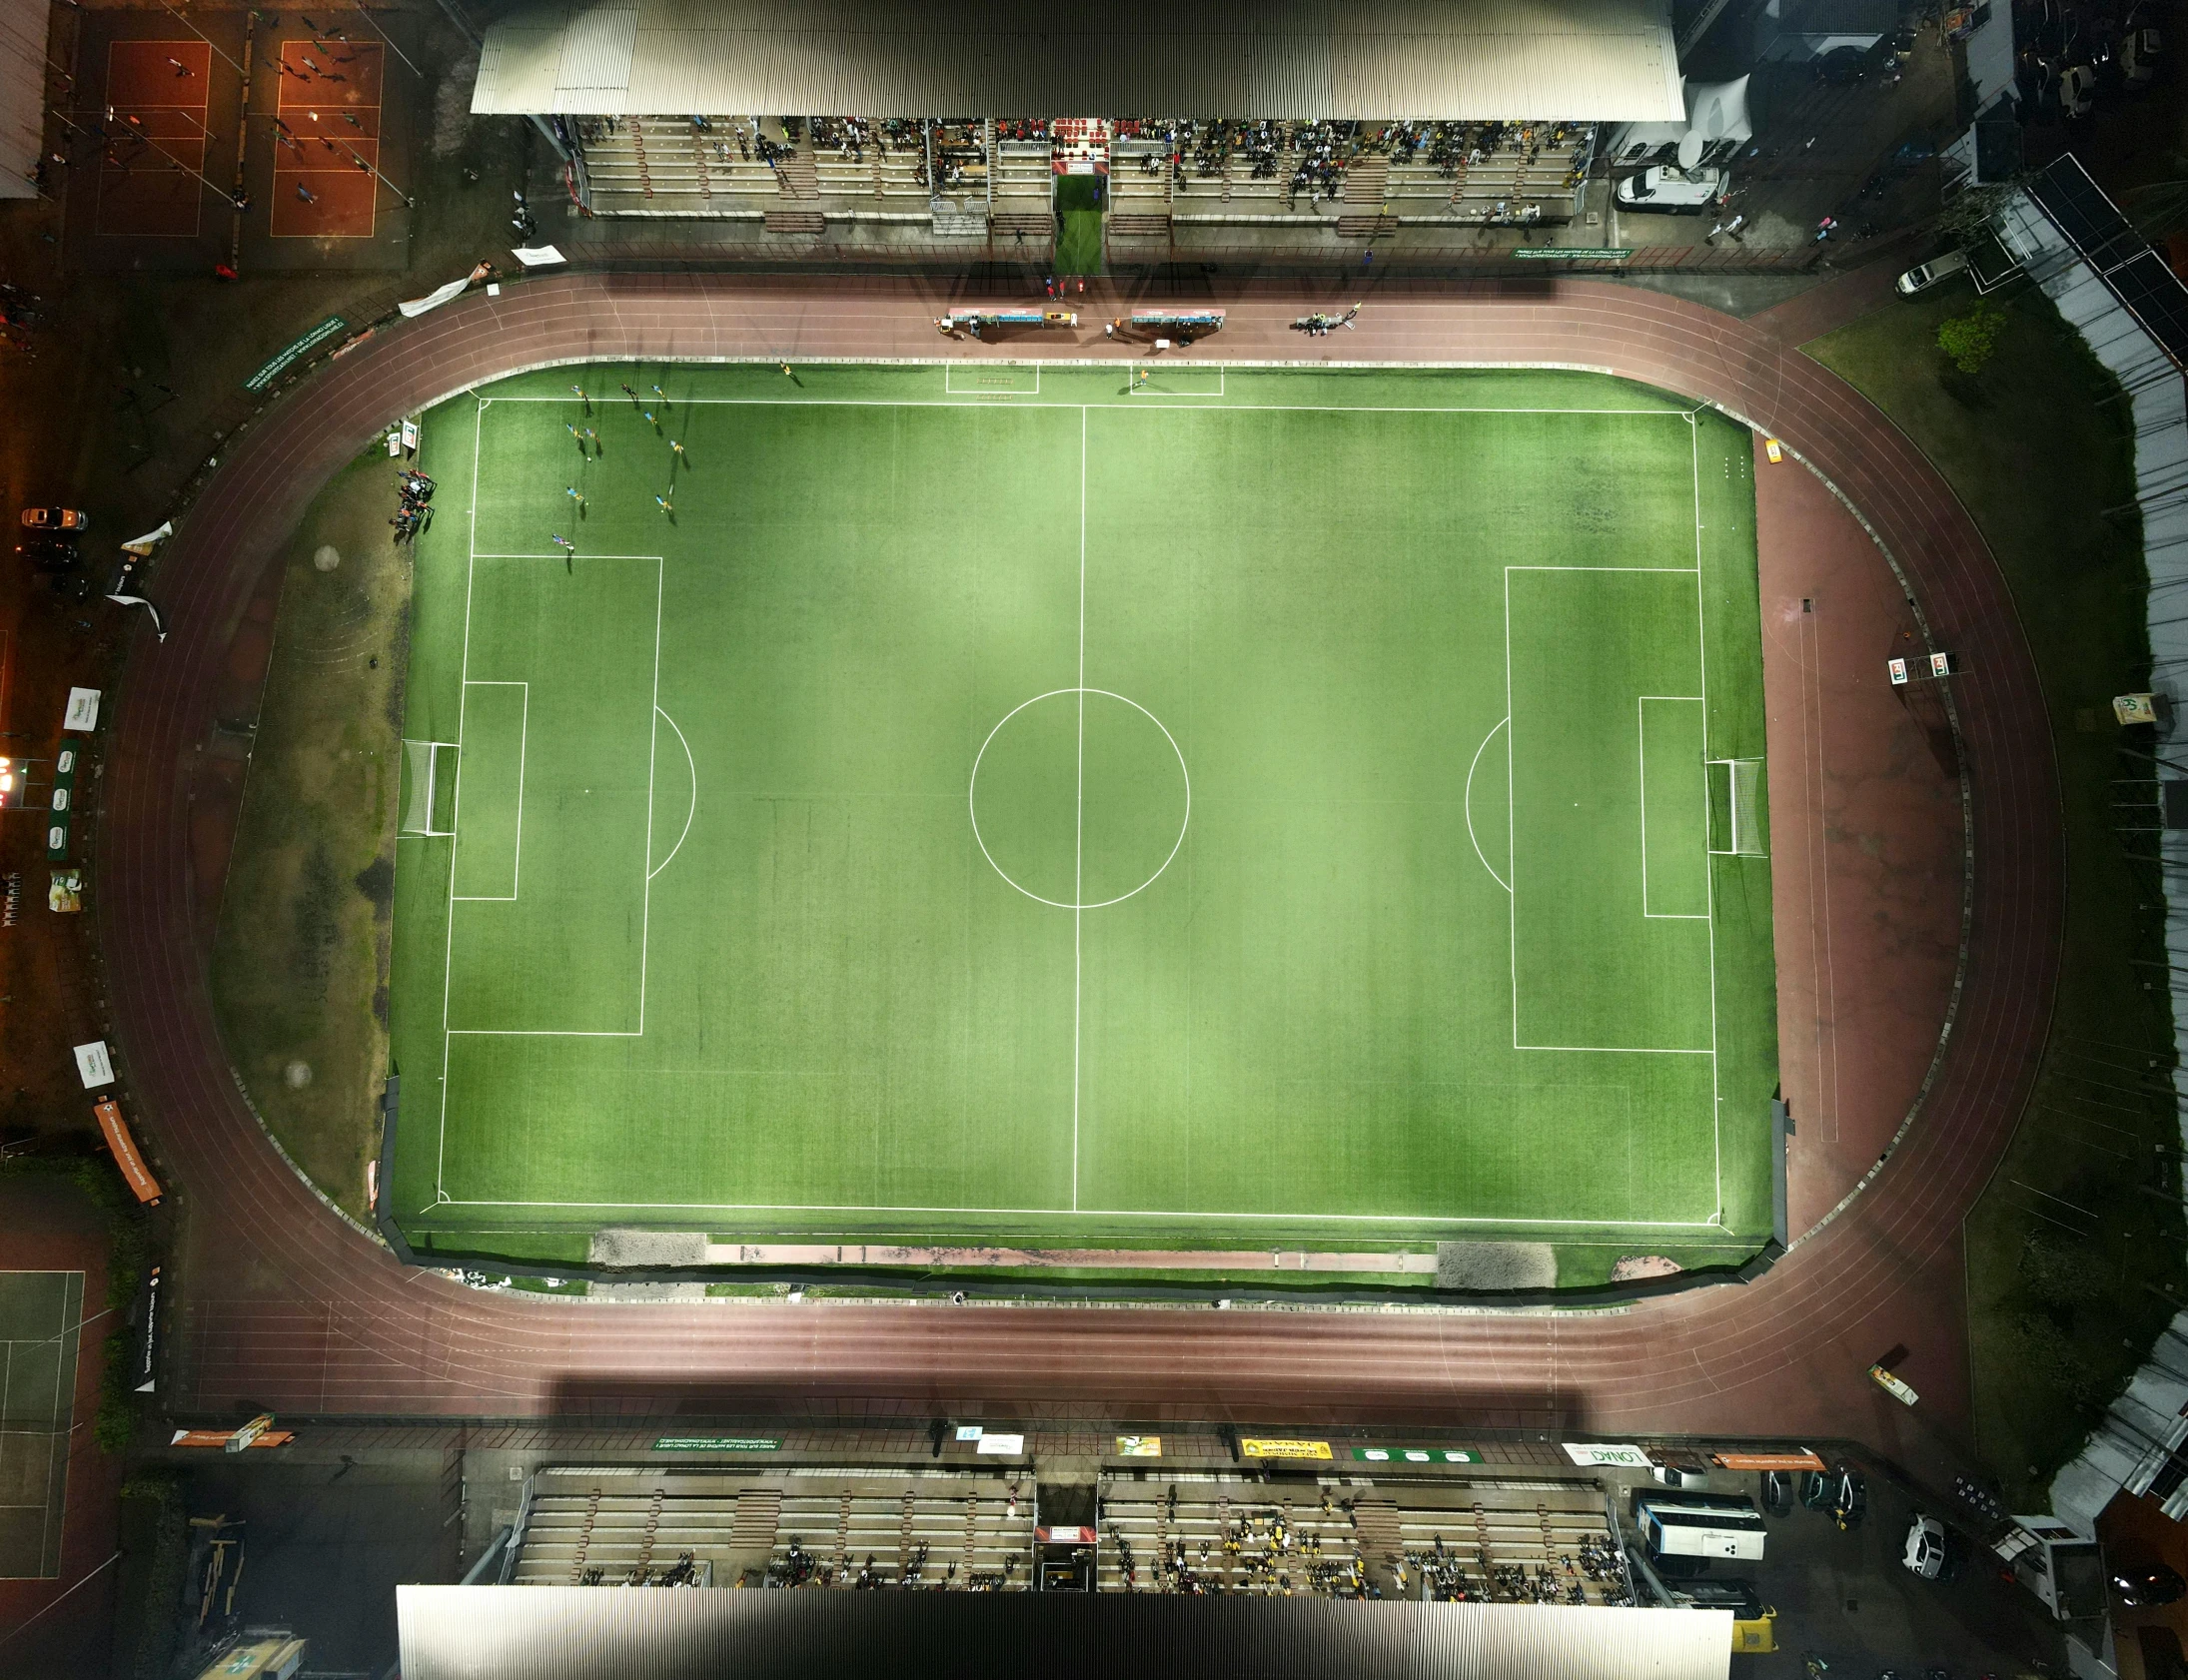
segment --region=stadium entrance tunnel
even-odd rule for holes
[[[977,753],[969,789],[970,818],[982,851],[1002,880],[1039,903],[1075,911],[1104,908],[1137,895],[1165,872],[1184,843],[1191,810],[1190,776],[1180,744],[1152,712],[1120,694],[1077,686],[1040,694],[1014,707],[994,726]]]

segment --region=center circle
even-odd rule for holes
[[[1043,904],[1076,911],[1102,908],[1135,896],[1162,875],[1181,848],[1190,817],[1191,789],[1182,750],[1160,720],[1136,702],[1106,690],[1078,687],[1052,690],[1020,703],[995,724],[975,757],[968,798],[974,836],[989,864],[1015,890]]]

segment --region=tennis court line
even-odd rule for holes
[[[1707,919],[1707,913],[1656,913],[1648,909],[1647,832],[1645,778],[1645,705],[1651,700],[1706,704],[1705,696],[1638,695],[1637,700],[1638,724],[1637,750],[1639,771],[1642,913],[1644,919]],[[1704,833],[1706,857],[1707,788],[1704,783]]]
[[[517,902],[521,889],[522,831],[529,729],[529,681],[518,679],[479,679],[474,684],[467,678],[467,685],[490,686],[517,686],[524,690],[524,702],[521,717],[520,755],[517,823],[514,851],[513,892],[509,895],[451,895],[451,902]],[[460,829],[452,829],[452,854],[460,848],[462,843]],[[464,758],[461,744],[458,749],[458,787],[460,792]],[[452,888],[455,865],[452,855]]]

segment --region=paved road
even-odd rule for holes
[[[2062,905],[2058,790],[2037,678],[2004,583],[1965,510],[1915,448],[1842,383],[1762,330],[1661,295],[1583,282],[1481,284],[1438,294],[1382,291],[1356,331],[1308,342],[1285,324],[1321,299],[1267,292],[1231,296],[1219,353],[1228,360],[1547,364],[1600,368],[1705,399],[1781,437],[1852,501],[1905,575],[1938,639],[1969,666],[1955,688],[1974,835],[1969,954],[1952,1028],[1918,1118],[1869,1187],[1757,1282],[1592,1314],[1241,1311],[852,1305],[577,1305],[481,1293],[402,1267],[318,1201],[270,1146],[238,1091],[217,1039],[193,924],[191,768],[210,732],[229,639],[264,565],[327,477],[393,416],[522,366],[609,357],[805,358],[1124,354],[1100,340],[943,346],[930,323],[947,299],[914,283],[567,276],[470,298],[361,347],[305,385],[234,446],[166,554],[160,586],[173,634],[134,649],[107,765],[98,847],[103,949],[117,1036],[146,1129],[190,1198],[177,1396],[211,1413],[265,1405],[290,1413],[633,1416],[774,1409],[811,1416],[918,1417],[945,1408],[995,1414],[1436,1422],[1562,1430],[1851,1434],[1915,1463],[1939,1444],[1862,1377],[1868,1359],[1923,1330],[1938,1291],[1959,1291],[1958,1226],[2004,1146],[2033,1078],[2054,988]]]

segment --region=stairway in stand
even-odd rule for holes
[[[1344,173],[1340,202],[1346,207],[1339,217],[1338,232],[1340,238],[1369,238],[1397,230],[1396,217],[1384,214],[1390,171],[1389,158],[1378,156],[1359,156],[1352,160]]]

